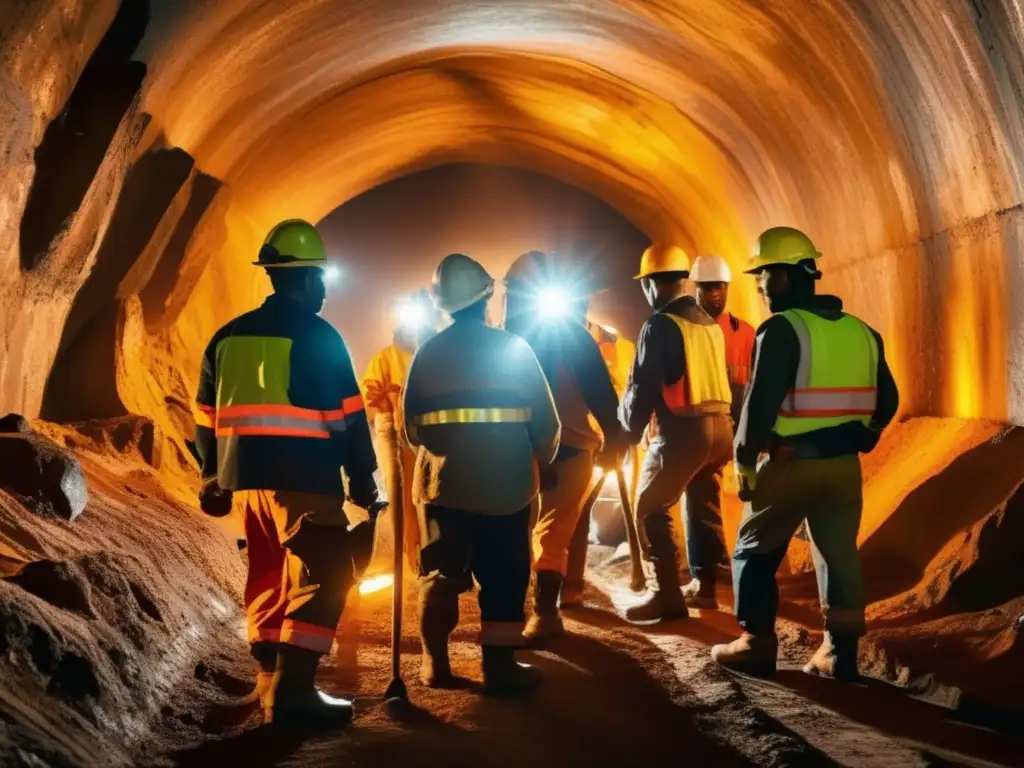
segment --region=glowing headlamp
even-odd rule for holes
[[[556,319],[569,316],[571,307],[571,297],[567,290],[557,286],[548,286],[538,291],[536,302],[538,312],[544,319]]]
[[[335,283],[340,280],[342,274],[340,266],[335,265],[329,265],[324,267],[323,278],[325,284],[329,285]]]
[[[399,310],[398,322],[401,327],[409,329],[419,329],[424,327],[428,321],[428,312],[426,307],[419,302],[410,301],[403,304]]]

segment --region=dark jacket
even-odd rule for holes
[[[520,337],[471,318],[462,318],[422,344],[411,362],[405,388],[403,404],[407,442],[418,451],[412,500],[476,513],[498,515],[516,513],[530,505],[539,490],[539,469],[549,465],[558,451],[560,424],[548,384],[532,350]]]
[[[521,334],[537,356],[552,391],[561,424],[561,446],[558,458],[567,458],[581,451],[599,449],[603,436],[593,429],[589,419],[592,413],[606,440],[618,443],[622,431],[618,419],[618,397],[598,344],[583,325],[570,319],[562,322],[535,324]]]
[[[620,406],[620,420],[633,444],[640,442],[653,413],[659,434],[665,439],[673,440],[674,427],[680,420],[692,418],[672,415],[664,401],[663,387],[677,383],[686,373],[686,351],[679,328],[675,322],[665,315],[672,314],[702,325],[713,325],[717,322],[701,309],[693,297],[685,296],[673,301],[650,317],[643,327],[638,338],[636,354],[625,393]]]
[[[359,387],[348,350],[334,326],[287,297],[272,295],[257,309],[232,320],[215,334],[204,354],[197,397],[196,442],[204,478],[217,477],[220,487],[234,491],[250,489],[299,491],[344,496],[341,469],[348,475],[353,499],[362,506],[377,499],[371,476],[377,466]]]
[[[882,337],[871,328],[878,346],[877,405],[870,427],[854,422],[783,439],[772,432],[780,409],[789,390],[794,386],[800,357],[800,345],[796,333],[786,318],[776,315],[763,323],[757,331],[752,374],[734,440],[736,460],[745,466],[755,466],[761,453],[783,445],[796,446],[804,455],[825,458],[870,451],[875,447],[881,432],[895,416],[899,403],[898,390],[885,359]],[[842,316],[842,301],[834,296],[814,296],[796,308],[806,310],[826,319],[837,320]]]

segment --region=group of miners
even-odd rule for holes
[[[577,547],[595,470],[622,472],[624,457],[642,443],[643,457],[635,490],[635,524],[654,582],[646,599],[625,612],[629,621],[650,622],[686,618],[690,609],[716,609],[717,583],[730,569],[740,638],[710,651],[719,664],[766,676],[776,667],[777,570],[798,527],[807,521],[826,635],[805,670],[846,680],[857,676],[857,641],[864,632],[864,602],[857,548],[862,499],[859,454],[872,450],[898,408],[898,394],[877,332],[843,309],[839,298],[815,293],[820,253],[804,233],[780,226],[760,235],[748,267],[772,315],[757,330],[724,309],[732,274],[722,258],[703,255],[693,263],[679,246],[654,244],[644,252],[636,279],[654,312],[641,330],[622,399],[587,315],[589,290],[579,266],[537,251],[520,256],[505,276],[502,328],[487,323],[496,281],[477,260],[452,254],[438,264],[431,287],[403,304],[393,343],[373,358],[361,382],[340,334],[319,315],[325,299],[326,248],[315,226],[289,219],[270,231],[254,265],[267,269],[274,291],[262,306],[231,321],[212,338],[203,359],[196,409],[197,443],[204,481],[200,504],[213,515],[235,511],[244,520],[249,566],[245,597],[251,653],[260,665],[257,692],[268,722],[345,723],[352,717],[352,703],[327,696],[314,686],[319,659],[330,650],[346,596],[365,567],[365,551],[383,502],[374,475],[379,463],[398,468],[402,487],[386,489],[391,513],[405,522],[402,547],[420,583],[421,682],[434,688],[459,685],[447,656],[449,637],[459,622],[459,594],[478,589],[484,692],[498,694],[524,693],[540,683],[540,671],[516,660],[517,649],[564,633],[560,609],[581,604],[583,561]],[[731,563],[725,548],[721,510],[723,474],[732,461],[744,507]],[[682,587],[673,509],[682,499],[689,583]],[[352,527],[343,507],[346,499],[369,512],[369,520]],[[533,574],[533,611],[527,623],[526,602]],[[549,287],[563,289],[552,309]]]

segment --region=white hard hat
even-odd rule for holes
[[[731,271],[725,260],[717,256],[702,255],[698,257],[694,262],[689,275],[691,281],[701,283],[722,282],[727,283],[731,282]]]
[[[451,254],[441,261],[434,274],[431,293],[435,307],[450,314],[460,311],[482,300],[489,299],[493,294],[495,282],[483,266],[468,256],[461,254]]]

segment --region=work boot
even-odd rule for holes
[[[569,609],[581,607],[583,603],[584,588],[579,585],[571,585],[567,583],[563,583],[559,600],[559,607],[562,609]]]
[[[684,600],[689,607],[708,610],[717,610],[718,606],[715,591],[715,582],[707,579],[692,578],[681,590]]]
[[[310,650],[282,643],[278,656],[276,670],[265,701],[265,722],[277,725],[313,727],[340,727],[350,723],[355,709],[350,701],[329,696],[315,687],[315,678],[321,654]]]
[[[534,614],[530,619],[523,634],[531,641],[540,641],[564,635],[565,631],[558,605],[558,599],[563,580],[560,573],[553,571],[538,571],[536,577],[534,608]]]
[[[756,635],[744,633],[741,637],[727,644],[720,644],[712,647],[711,654],[713,660],[726,667],[755,676],[772,677],[776,671],[778,643],[775,633]]]
[[[649,516],[645,521],[645,526],[654,556],[653,560],[656,589],[644,602],[626,609],[626,619],[635,622],[652,622],[686,618],[689,616],[688,608],[679,587],[679,576],[676,561],[676,549],[667,515]]]
[[[803,669],[805,673],[834,679],[844,682],[855,682],[859,677],[857,666],[858,655],[857,651],[859,638],[855,635],[836,635],[826,631],[822,643]]]
[[[458,595],[465,583],[439,579],[434,581],[425,582],[420,591],[420,634],[422,649],[420,680],[426,687],[441,689],[455,687],[456,681],[450,667],[449,650],[449,637],[458,622]]]
[[[260,641],[252,644],[249,651],[259,665],[259,669],[257,673],[255,689],[244,699],[246,704],[259,703],[264,709],[267,696],[270,690],[276,667],[279,648],[279,643],[265,642]]]
[[[542,681],[543,676],[540,670],[530,665],[518,663],[515,658],[515,648],[500,646],[483,646],[483,661],[484,693],[489,695],[504,696],[512,696],[528,692],[538,687]]]

